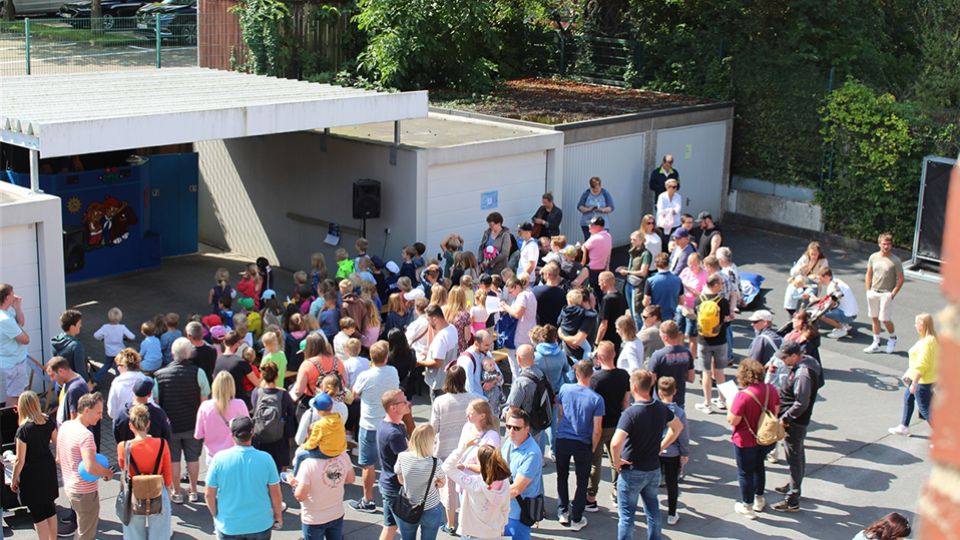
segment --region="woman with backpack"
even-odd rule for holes
[[[774,447],[777,441],[764,441],[770,434],[765,428],[770,419],[776,422],[780,403],[777,389],[764,382],[764,367],[754,359],[746,359],[739,364],[737,376],[738,386],[742,388],[736,395],[727,415],[727,421],[733,427],[732,441],[734,445],[742,501],[735,503],[735,512],[751,520],[756,519],[756,512],[761,512],[765,506],[765,457]]]
[[[410,437],[408,450],[399,453],[394,468],[398,480],[402,487],[398,499],[404,498],[409,507],[423,506],[422,513],[417,521],[407,521],[395,511],[402,540],[416,540],[418,528],[421,540],[435,540],[444,518],[444,513],[438,488],[445,484],[445,477],[440,467],[441,461],[433,456],[435,433],[431,424],[422,424],[414,429]]]
[[[130,540],[151,539],[169,539],[172,534],[172,524],[171,505],[169,496],[173,488],[173,482],[170,450],[163,438],[155,438],[148,434],[150,423],[150,415],[148,407],[142,403],[131,408],[129,412],[129,428],[134,434],[134,440],[122,442],[117,445],[118,464],[126,489],[131,489],[130,497],[132,510],[129,524],[123,524],[123,538]],[[128,474],[130,479],[129,484],[125,479]]]
[[[284,389],[276,387],[279,375],[276,363],[268,361],[260,366],[262,381],[260,387],[253,390],[251,401],[253,408],[254,432],[253,443],[254,447],[271,455],[279,471],[290,465],[290,457],[289,438],[295,433],[296,421],[296,407],[291,397]]]
[[[334,356],[331,346],[320,333],[311,333],[306,338],[303,353],[304,360],[299,366],[296,380],[291,391],[291,396],[296,403],[296,415],[298,420],[310,407],[309,402],[317,393],[323,377],[329,374],[336,374],[340,379],[342,388],[346,388],[347,374],[344,364]]]

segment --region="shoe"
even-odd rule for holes
[[[597,501],[590,502],[588,501],[585,506],[584,511],[594,513],[599,511],[599,507]]]
[[[887,354],[891,354],[894,352],[897,341],[897,338],[893,337],[892,337],[887,340],[885,351]]]
[[[178,492],[177,492],[170,495],[170,501],[176,504],[183,504],[184,500],[182,493]]]
[[[755,496],[755,500],[752,506],[753,511],[758,513],[763,511],[765,507],[766,503],[764,496],[759,495]]]
[[[679,519],[678,515],[674,514],[675,515],[668,515],[667,520],[667,524],[671,526],[675,525],[678,523]]]
[[[612,503],[615,508],[618,507],[617,495],[616,492],[612,492],[610,497]]]
[[[750,520],[755,520],[756,516],[751,507],[742,502],[735,502],[735,512]]]
[[[576,522],[572,522],[569,526],[571,530],[575,531],[579,531],[586,527],[588,523],[587,517],[582,516],[580,520]]]
[[[559,523],[562,525],[566,526],[570,525],[571,522],[570,517],[568,512],[560,512],[558,518]]]
[[[193,503],[197,503],[199,500],[199,496],[198,492],[194,491],[189,491],[188,494],[187,498],[188,502]]]
[[[711,405],[703,403],[698,403],[695,405],[695,409],[705,414],[712,414],[713,412]]]
[[[550,448],[546,448],[544,455],[544,460],[552,462],[555,462],[555,458],[554,454]]]
[[[767,454],[766,459],[767,462],[772,464],[776,464],[778,461],[778,459],[775,451],[772,451]]]
[[[863,349],[863,352],[868,353],[876,353],[880,351],[880,342],[876,340],[871,343],[871,345]]]
[[[794,513],[799,512],[800,508],[798,504],[791,504],[788,500],[784,500],[771,506],[772,509],[779,512],[789,512]]]
[[[908,437],[912,436],[908,427],[903,425],[897,425],[899,426],[887,429],[890,434]]]
[[[355,510],[360,512],[367,513],[376,513],[376,504],[371,501],[367,501],[362,498],[358,500],[352,500],[348,501],[349,506]]]
[[[839,339],[848,336],[848,330],[844,328],[836,328],[827,334],[827,338]]]
[[[725,401],[724,401],[719,398],[714,398],[711,400],[713,405],[718,409],[722,411],[722,410],[726,410],[727,407]]]
[[[448,535],[456,537],[459,536],[456,532],[456,529],[450,527],[446,525],[442,525],[444,526],[441,526],[440,530]]]
[[[285,512],[288,508],[288,507],[287,503],[283,502],[281,502],[281,512]]]
[[[780,494],[785,494],[789,493],[790,487],[788,483],[787,485],[779,486],[774,488],[775,492],[779,493]]]

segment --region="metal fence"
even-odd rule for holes
[[[640,62],[640,44],[636,41],[584,34],[564,34],[557,32],[530,32],[526,37],[525,51],[530,55],[530,60],[524,63],[532,73],[570,77],[586,81],[616,86],[625,86],[630,83]]]

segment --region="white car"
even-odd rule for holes
[[[13,0],[17,17],[24,17],[28,16],[32,17],[46,15],[54,17],[66,0]],[[0,13],[2,13],[2,2],[0,2]]]

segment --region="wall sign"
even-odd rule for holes
[[[496,209],[498,206],[498,191],[490,191],[488,192],[482,192],[480,196],[480,210],[487,210]]]

